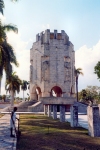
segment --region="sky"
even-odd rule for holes
[[[94,67],[100,59],[100,0],[44,0],[20,0],[16,3],[13,3],[9,0],[4,0],[5,6],[4,12],[4,16],[0,15],[0,19],[1,18],[3,23],[6,24],[12,23],[18,27],[18,34],[12,33],[14,32],[7,33],[8,38],[8,42],[12,45],[15,51],[17,59],[18,59],[20,65],[18,69],[14,67],[14,69],[22,80],[26,80],[29,81],[29,77],[30,55],[30,50],[32,46],[33,43],[35,42],[36,34],[48,29],[52,32],[56,29],[57,29],[59,33],[62,30],[66,30],[65,31],[69,37],[70,41],[73,43],[75,52],[75,64],[76,68],[81,67],[84,74],[84,76],[79,76],[79,91],[87,87],[87,85],[100,86],[100,83],[98,79],[96,74],[94,74]],[[2,87],[1,94],[5,94],[4,86],[5,84],[5,77],[3,77],[2,82]],[[22,92],[20,92],[18,96],[22,97]],[[29,91],[26,91],[28,92],[25,92],[26,98]]]

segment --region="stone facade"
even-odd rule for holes
[[[68,36],[63,29],[61,32],[62,33],[57,33],[57,30],[54,30],[53,34],[50,30],[46,29],[45,32],[41,32],[41,33],[36,35],[36,42],[34,42],[32,47],[30,51],[30,64],[31,62],[30,69],[30,96],[31,100],[38,99],[39,101],[40,97],[52,97],[52,88],[54,92],[55,91],[56,96],[59,97],[63,97],[74,96],[75,90],[75,80],[74,69],[75,59],[74,52],[74,48],[73,44],[69,41],[69,37]]]

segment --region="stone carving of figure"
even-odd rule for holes
[[[43,61],[43,70],[47,70],[49,65],[49,61],[45,61],[44,63]]]
[[[70,62],[64,62],[64,67],[66,68],[70,68]]]
[[[48,75],[49,65],[49,61],[44,61],[42,64],[42,80],[48,80]]]

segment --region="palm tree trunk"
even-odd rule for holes
[[[11,97],[11,107],[15,106],[14,105],[14,93],[11,89],[10,93]]]
[[[23,92],[23,101],[25,101],[24,94],[24,89]]]
[[[1,79],[0,81],[0,96],[1,94]]]

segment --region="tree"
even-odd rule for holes
[[[4,101],[5,103],[6,97],[5,93],[3,96],[2,94],[2,98]]]
[[[91,102],[91,104],[95,104],[96,102],[96,101],[100,100],[100,93],[99,95],[100,91],[100,87],[96,86],[87,86],[85,90],[84,88],[83,90],[79,92],[79,96],[82,102],[84,102],[88,104]]]
[[[27,89],[28,82],[24,80],[22,82],[21,88],[23,91],[23,100],[25,100],[24,95],[24,91],[28,90]]]
[[[77,70],[75,67],[75,71],[76,83],[76,90],[77,100],[78,102],[78,78],[80,74],[83,75],[83,73],[81,68],[77,68]]]
[[[0,0],[0,13],[3,14],[4,5],[4,1],[2,0]]]
[[[98,62],[94,68],[94,73],[97,74],[98,79],[100,79],[100,61],[98,61]]]
[[[2,0],[0,0],[0,12],[3,16],[4,12],[3,14],[3,9],[5,8],[4,1]],[[19,0],[10,0],[13,2],[17,2]]]
[[[7,92],[8,90],[11,95],[11,106],[13,106],[14,102],[14,96],[16,92],[19,93],[20,91],[20,86],[22,83],[21,79],[16,75],[16,72],[14,72],[7,78],[6,83],[6,84],[5,88]]]
[[[5,41],[7,41],[7,38],[6,33],[10,31],[12,31],[16,33],[18,33],[18,29],[15,25],[11,24],[9,24],[3,25],[0,19],[0,45]]]
[[[87,95],[87,93],[86,89],[82,89],[82,91],[78,92],[78,96],[79,100],[85,100]]]
[[[13,31],[17,33],[18,31],[18,29],[14,26],[9,24],[7,25],[3,25],[0,20],[0,94],[1,92],[1,80],[3,75],[3,71],[4,69],[7,76],[11,73],[12,73],[12,63],[16,65],[17,67],[18,65],[18,61],[17,63],[16,57],[14,53],[13,47],[8,43],[7,42],[6,32],[9,31]]]

